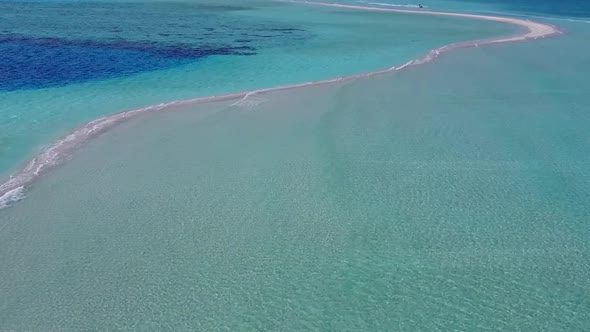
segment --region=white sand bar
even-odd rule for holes
[[[395,9],[389,8],[374,7],[329,3],[310,1],[286,0],[276,0],[281,2],[298,3],[312,5],[363,10],[389,12],[416,14],[471,18],[476,19],[500,22],[516,25],[524,27],[528,30],[528,33],[515,36],[509,38],[495,39],[495,43],[514,41],[544,37],[561,33],[555,26],[531,21],[523,19],[494,16],[469,14],[446,12],[440,12],[424,10]]]
[[[415,14],[459,17],[493,21],[515,25],[523,27],[523,32],[512,36],[483,40],[469,41],[452,44],[431,50],[420,58],[409,61],[403,64],[380,70],[359,74],[323,80],[234,93],[187,100],[170,102],[113,114],[93,120],[79,127],[63,138],[53,144],[33,159],[24,167],[11,176],[6,182],[0,184],[0,209],[23,198],[23,190],[42,174],[60,163],[84,143],[120,124],[141,114],[163,110],[171,110],[176,106],[218,101],[240,99],[240,102],[234,103],[236,107],[255,95],[275,91],[328,84],[399,71],[412,66],[422,65],[431,61],[441,54],[457,48],[463,48],[491,44],[522,41],[556,35],[564,33],[554,26],[530,21],[524,19],[457,13],[370,7],[309,1],[285,0],[274,0],[276,1],[311,5],[363,10]]]

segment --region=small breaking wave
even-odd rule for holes
[[[11,190],[5,193],[4,195],[0,196],[0,210],[10,206],[10,205],[23,199],[26,197],[24,193],[24,186],[22,186]]]
[[[227,95],[198,98],[189,100],[168,102],[132,110],[122,112],[110,115],[93,120],[81,126],[63,138],[54,143],[34,158],[24,167],[6,181],[0,184],[0,209],[6,208],[15,202],[25,198],[24,194],[24,190],[40,176],[47,171],[59,165],[70,155],[84,144],[93,138],[132,118],[144,113],[161,110],[176,105],[183,105],[218,100],[233,99],[241,96],[245,93],[239,93]]]

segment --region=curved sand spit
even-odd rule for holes
[[[25,187],[29,185],[42,174],[58,164],[78,147],[89,140],[121,123],[141,114],[176,106],[236,99],[241,98],[242,100],[256,94],[302,87],[327,84],[398,71],[411,66],[420,65],[434,60],[439,54],[458,48],[473,47],[481,45],[510,42],[515,42],[561,34],[562,32],[554,26],[521,19],[492,16],[428,11],[384,8],[307,1],[287,0],[279,0],[277,1],[312,5],[360,10],[459,17],[501,22],[520,26],[524,28],[522,33],[512,36],[487,40],[471,41],[447,45],[427,52],[424,56],[401,65],[385,69],[361,74],[324,80],[235,93],[160,104],[142,108],[121,112],[96,119],[81,126],[65,137],[55,143],[32,160],[23,168],[13,175],[5,182],[0,185],[0,209],[24,197],[23,192]]]

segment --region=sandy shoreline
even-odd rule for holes
[[[471,14],[444,12],[440,12],[425,10],[399,9],[350,5],[310,1],[288,0],[276,0],[281,2],[306,4],[311,5],[329,7],[353,9],[359,10],[389,12],[414,14],[431,15],[453,17],[459,17],[476,19],[499,22],[522,26],[529,31],[525,34],[508,38],[494,39],[498,42],[505,42],[539,38],[561,33],[555,26],[522,19],[494,16]]]
[[[359,10],[458,17],[492,21],[516,25],[524,28],[523,33],[512,36],[492,39],[461,42],[444,46],[430,51],[420,58],[409,61],[404,64],[385,69],[360,74],[304,83],[227,94],[165,103],[122,112],[95,119],[79,127],[63,138],[52,145],[32,160],[23,168],[13,175],[5,182],[0,185],[0,209],[6,207],[11,203],[24,198],[23,190],[46,171],[58,165],[69,155],[86,142],[125,121],[148,112],[157,111],[176,106],[237,99],[244,100],[253,95],[308,86],[314,86],[346,81],[398,71],[411,66],[416,66],[432,61],[440,54],[454,49],[499,43],[514,42],[540,38],[561,34],[562,32],[554,26],[530,21],[522,19],[493,16],[432,11],[384,8],[307,1],[287,0],[277,0],[282,2]]]

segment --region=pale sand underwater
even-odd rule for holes
[[[428,11],[381,8],[303,1],[281,1],[287,2],[361,10],[415,14],[434,15],[467,18],[492,21],[511,24],[523,27],[524,31],[518,35],[478,41],[468,41],[445,46],[429,51],[424,57],[410,61],[404,64],[386,69],[360,74],[319,81],[235,93],[219,96],[214,96],[189,100],[170,102],[115,114],[91,121],[51,146],[11,177],[7,182],[0,184],[0,209],[24,198],[23,190],[44,172],[59,164],[69,155],[81,145],[97,135],[101,134],[118,124],[143,113],[162,110],[174,106],[216,101],[240,98],[244,100],[258,94],[262,94],[274,91],[327,84],[394,72],[410,67],[430,62],[442,53],[458,48],[471,47],[492,44],[523,41],[557,35],[563,32],[554,26],[547,24],[532,22],[524,19],[455,13],[447,13]]]
[[[435,62],[386,75],[265,93],[247,98],[177,106],[170,112],[152,112],[123,123],[91,141],[29,189],[28,198],[2,211],[0,239],[0,288],[3,295],[0,310],[0,327],[17,330],[80,330],[97,329],[200,330],[468,331],[481,330],[586,331],[590,325],[590,225],[587,218],[590,213],[590,120],[584,64],[590,65],[579,38],[585,35],[573,29],[566,35],[534,42],[459,49]]]
[[[432,62],[418,61],[364,77],[238,95],[205,102],[163,105],[122,117],[104,118],[83,127],[79,141],[73,136],[54,152],[59,166],[41,174],[26,191],[27,198],[0,212],[0,330],[169,330],[484,331],[489,330],[586,331],[590,326],[590,180],[590,101],[588,97],[589,25],[563,22],[568,34],[524,43],[499,43],[478,48],[472,41],[429,52],[422,59],[433,60],[439,52],[454,50]],[[65,156],[56,152],[71,145]]]

